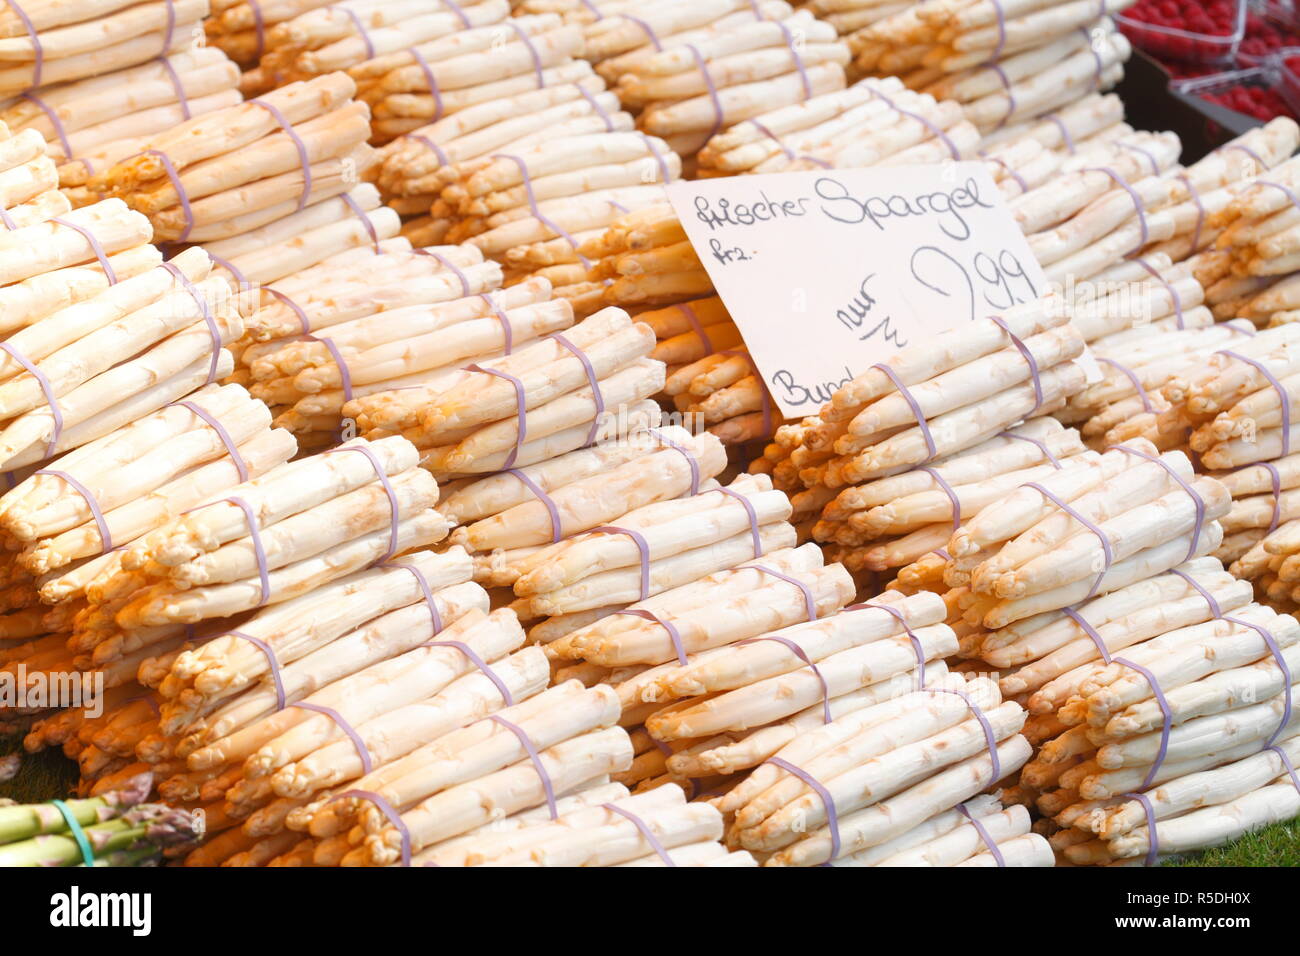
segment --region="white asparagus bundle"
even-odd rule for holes
[[[241,466],[252,478],[287,460],[295,450],[291,437],[271,430],[267,412],[239,387],[212,385],[186,399],[219,423],[231,440],[236,462],[222,436],[186,405],[162,409],[59,459],[55,467],[85,487],[103,516],[109,541],[103,540],[88,499],[59,477],[32,475],[0,499],[4,528],[24,548],[18,560],[34,574],[46,574],[77,559],[96,556],[107,546],[122,546],[137,538],[217,490],[239,483]]]
[[[208,6],[204,0],[178,0],[173,4],[146,1],[133,3],[92,4],[74,9],[59,5],[35,5],[36,13],[19,18],[15,12],[7,10],[8,23],[0,47],[7,68],[0,70],[0,96],[11,96],[44,84],[62,83],[108,73],[192,48]]]
[[[364,0],[352,0],[343,6],[316,4],[289,18],[268,25],[264,15],[265,41],[256,66],[244,76],[245,92],[258,93],[327,72],[347,69],[373,58],[443,37],[463,29],[501,22],[511,10],[504,0],[484,0],[460,6],[460,11],[408,2],[381,4]],[[220,33],[212,39],[220,45]]]
[[[72,196],[82,197],[75,187],[83,185],[95,169],[101,169],[137,150],[139,139],[159,133],[191,116],[235,105],[240,101],[238,90],[239,69],[214,47],[183,50],[162,60],[115,71],[110,74],[40,88],[39,99],[57,118],[58,124],[32,100],[17,100],[0,110],[0,118],[14,133],[32,128],[47,140],[45,152],[59,164],[60,183]]]
[[[978,134],[956,105],[907,90],[899,79],[865,79],[848,88],[775,110],[734,125],[713,136],[698,155],[699,167],[710,175],[773,172],[785,169],[806,169],[826,163],[836,167],[892,164],[972,157]]]
[[[142,138],[138,153],[94,174],[86,184],[89,190],[125,198],[131,206],[149,215],[160,237],[182,241],[224,238],[254,229],[350,190],[376,158],[367,145],[369,107],[351,100],[356,85],[344,74],[338,73],[279,89],[256,101],[198,116],[155,136]]]

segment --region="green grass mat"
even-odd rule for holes
[[[78,779],[77,765],[57,750],[48,750],[35,754],[24,754],[22,765],[16,777],[8,782],[0,783],[0,798],[9,798],[21,803],[40,802],[68,796]],[[0,738],[0,756],[21,751],[21,739],[16,737]]]

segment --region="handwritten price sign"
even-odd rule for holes
[[[782,413],[795,418],[814,413],[840,385],[899,350],[962,324],[1033,299],[1047,291],[1047,281],[982,163],[952,163],[943,165],[789,173],[674,183],[667,191],[700,259],[739,328]]]

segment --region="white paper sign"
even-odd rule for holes
[[[1033,299],[1047,291],[1047,280],[982,163],[965,162],[940,165],[816,171],[684,181],[669,185],[668,194],[689,237],[747,345],[779,408],[789,418],[813,414],[845,382],[906,346],[922,345],[937,333]]]

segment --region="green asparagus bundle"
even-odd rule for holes
[[[87,799],[74,799],[56,804],[10,805],[0,807],[0,866],[132,866],[158,864],[164,850],[172,850],[193,842],[202,835],[200,820],[185,810],[145,802],[152,788],[152,776],[143,773],[130,780],[124,788]]]

